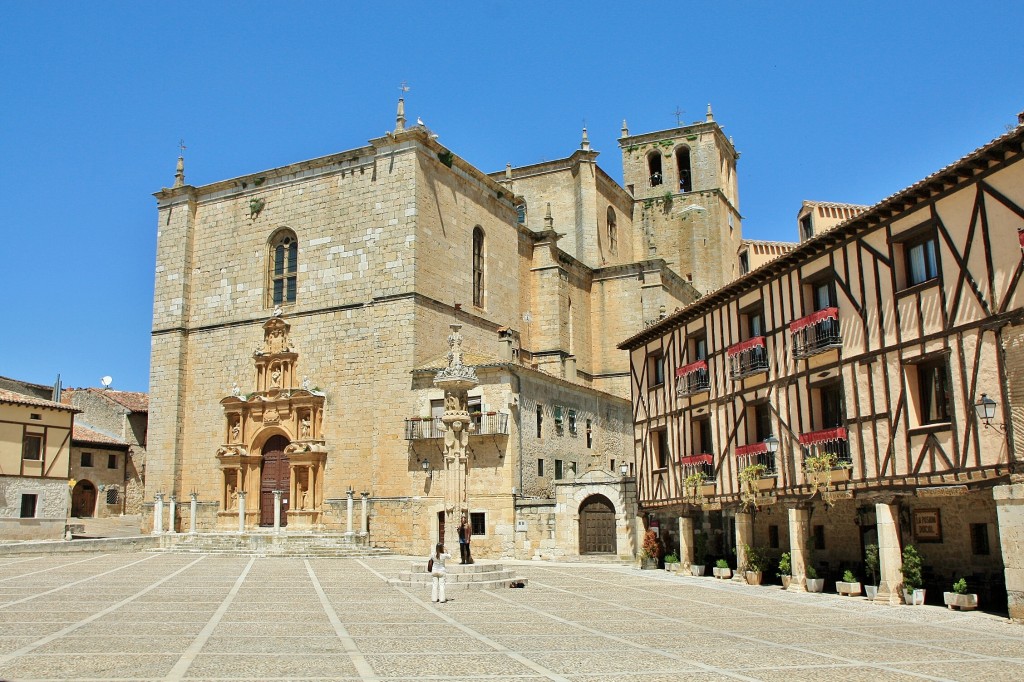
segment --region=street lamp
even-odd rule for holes
[[[622,477],[626,477],[628,473],[628,466],[626,463],[622,463],[620,466],[619,470]]]
[[[994,400],[990,398],[983,392],[981,398],[975,406],[976,413],[979,419],[984,420],[986,426],[991,426],[991,420],[994,418],[997,404]]]
[[[773,455],[778,451],[780,441],[772,434],[770,434],[764,441],[767,453]]]
[[[423,472],[429,476],[431,475],[431,470],[429,461],[425,458],[421,463],[421,468]]]

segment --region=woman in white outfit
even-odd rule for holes
[[[443,544],[438,543],[432,556],[430,557],[433,561],[431,574],[432,576],[432,602],[438,602],[443,603],[447,601],[445,593],[446,573],[445,561],[451,558],[450,554],[445,553]]]

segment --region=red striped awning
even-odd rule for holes
[[[696,455],[684,456],[680,458],[680,464],[683,465],[713,464],[713,455],[709,454],[698,454]]]
[[[797,332],[809,326],[823,321],[827,319],[838,320],[838,307],[829,307],[794,321],[789,326],[791,332]]]
[[[699,360],[676,369],[676,376],[681,377],[700,370],[707,370],[707,364],[705,360]]]
[[[735,451],[736,457],[744,457],[763,453],[767,452],[767,444],[762,442],[737,447]]]
[[[727,356],[731,357],[747,350],[757,347],[765,347],[765,337],[761,336],[758,336],[736,344],[727,349]]]
[[[847,440],[847,430],[843,427],[836,428],[801,434],[798,441],[802,445],[812,445],[825,442],[843,440]]]

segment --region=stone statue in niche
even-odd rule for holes
[[[445,409],[449,412],[453,412],[464,411],[457,396],[452,392],[447,392],[445,399]]]
[[[304,413],[300,421],[300,439],[309,439],[311,435],[310,431],[311,423],[308,413]]]
[[[288,325],[284,321],[276,317],[265,326],[264,353],[271,354],[285,353],[291,350],[289,345],[288,336]]]
[[[237,493],[233,484],[229,482],[227,485],[227,498],[228,510],[233,510],[237,508]]]
[[[271,385],[276,388],[280,387],[281,373],[279,366],[275,365],[271,372]]]

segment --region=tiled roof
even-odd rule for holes
[[[71,404],[73,393],[80,391],[86,391],[103,397],[135,413],[148,413],[148,393],[142,392],[132,392],[98,388],[68,388],[63,391],[61,399],[62,403]]]
[[[70,406],[48,400],[26,395],[3,389],[0,389],[0,402],[30,406],[43,407],[65,411],[77,412],[79,411]]]
[[[97,444],[128,446],[125,441],[100,433],[80,424],[75,424],[73,428],[73,441]]]
[[[801,206],[821,206],[837,208],[843,208],[858,209],[862,211],[869,209],[871,205],[866,205],[827,201],[804,200]]]

